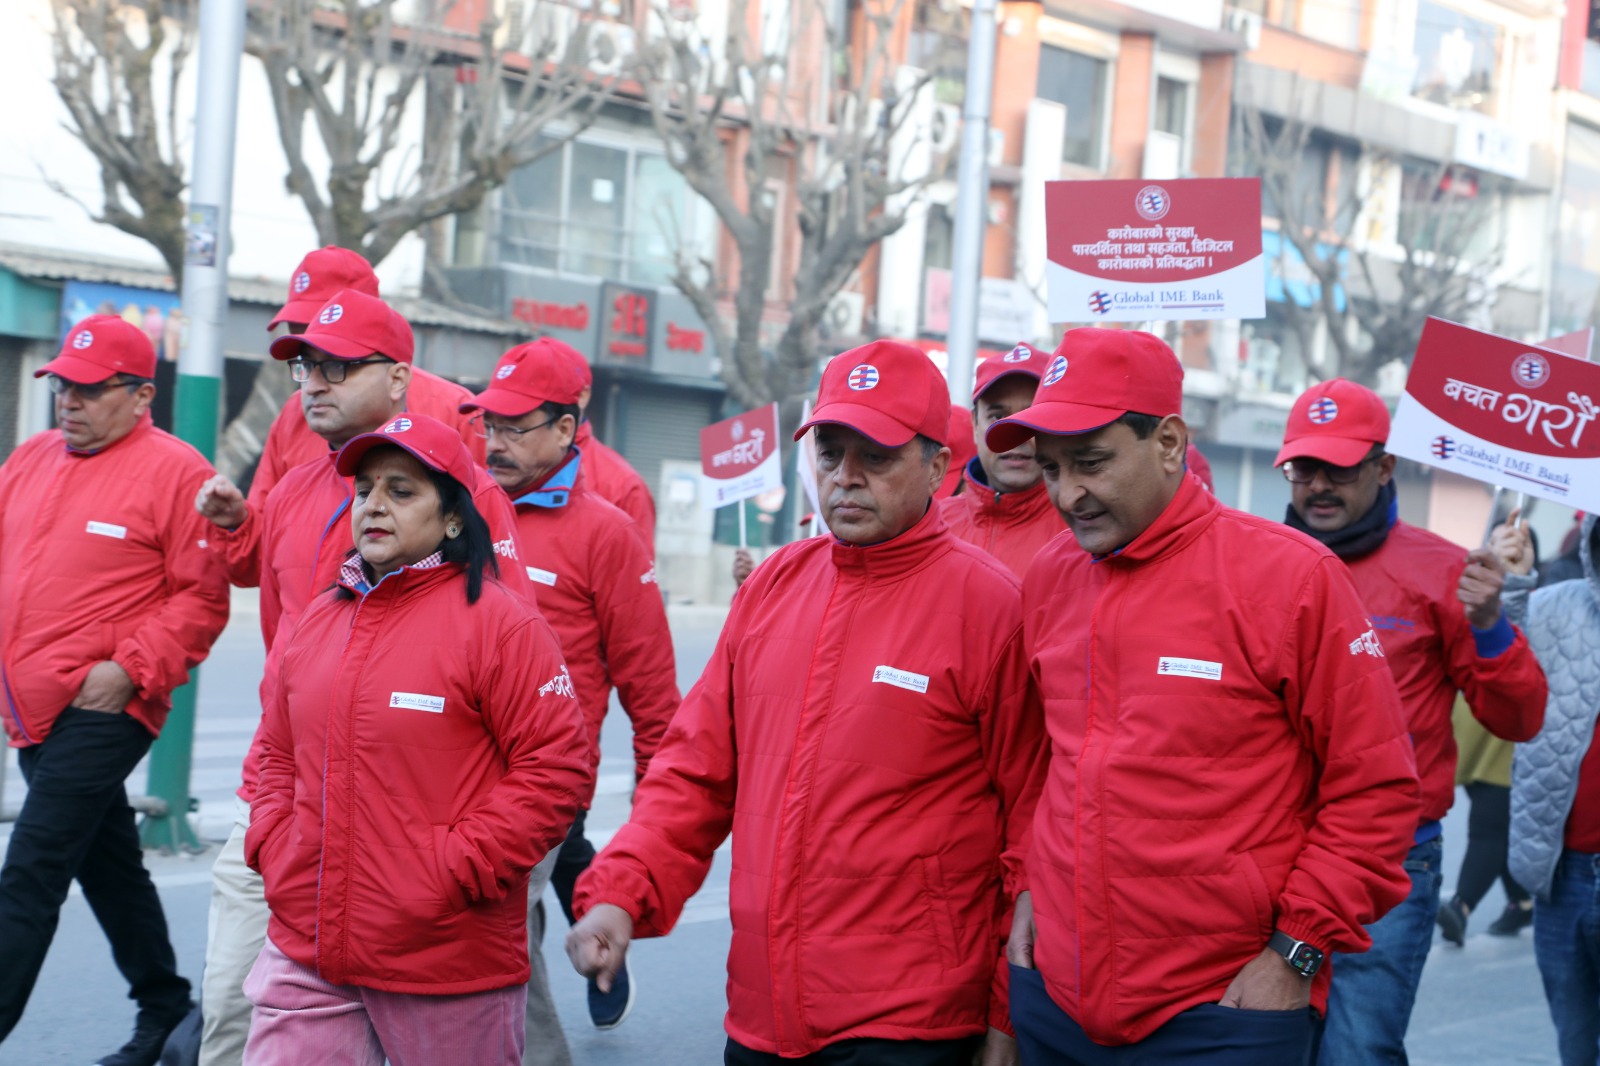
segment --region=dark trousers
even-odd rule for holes
[[[576,881],[592,862],[596,854],[594,847],[584,836],[587,810],[580,810],[561,848],[550,880],[569,925],[575,922],[572,901]]]
[[[178,974],[161,903],[142,861],[142,849],[123,782],[152,744],[151,734],[126,714],[109,714],[68,707],[43,743],[19,751],[20,768],[29,786],[0,876],[0,1041],[8,1035],[20,1019],[57,928],[60,910],[74,877],[109,941],[113,957],[143,1015],[164,1020],[182,1016],[189,1008],[190,984]]]
[[[1501,879],[1509,902],[1520,903],[1529,899],[1529,895],[1511,876],[1507,862],[1511,791],[1509,787],[1478,781],[1465,785],[1469,800],[1468,844],[1457,881],[1456,896],[1471,909],[1475,909],[1497,878]]]
[[[1312,1011],[1256,1011],[1203,1004],[1182,1012],[1137,1044],[1114,1046],[1097,1045],[1050,997],[1038,971],[1010,966],[1010,1011],[1024,1066],[1239,1066],[1299,1066],[1310,1061],[1316,1018]]]
[[[843,1040],[802,1058],[783,1058],[775,1054],[754,1051],[729,1038],[724,1053],[724,1066],[794,1066],[799,1063],[814,1066],[969,1066],[983,1038],[977,1036],[956,1040],[934,1041],[902,1041],[868,1038]]]

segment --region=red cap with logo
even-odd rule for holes
[[[414,338],[409,322],[380,298],[355,290],[346,289],[337,293],[316,313],[304,334],[283,336],[272,342],[269,351],[275,359],[288,360],[301,356],[305,347],[316,348],[335,358],[346,360],[362,359],[372,355],[381,355],[402,363],[412,364],[414,352]]]
[[[570,370],[578,379],[582,388],[592,387],[593,381],[592,369],[586,358],[573,347],[554,338],[540,338],[551,343],[549,351],[552,355],[565,361],[568,365]]]
[[[268,326],[269,330],[284,322],[303,325],[311,323],[320,309],[336,294],[349,288],[374,297],[379,296],[378,280],[369,261],[357,252],[335,246],[328,246],[309,253],[300,263],[290,281],[287,300]]]
[[[1073,435],[1096,431],[1130,412],[1161,417],[1181,413],[1183,369],[1174,351],[1155,335],[1140,331],[1084,327],[1068,331],[1048,363],[1032,405],[1010,417],[995,422],[986,433],[989,450],[1000,453],[1016,448],[1037,433]]]
[[[898,448],[920,434],[942,445],[948,441],[951,404],[945,380],[928,356],[915,346],[895,341],[876,341],[838,354],[824,368],[812,417],[793,434],[798,441],[808,429],[820,424],[840,424],[852,429],[886,447]]]
[[[998,380],[1013,375],[1025,375],[1037,383],[1043,377],[1051,360],[1050,354],[1025,343],[1020,343],[1008,352],[987,358],[977,365],[973,396],[976,401]]]
[[[571,358],[558,350],[571,348],[560,341],[548,337],[513,347],[499,359],[488,388],[458,407],[464,413],[478,408],[500,417],[516,418],[528,414],[546,402],[576,406],[584,385],[575,372]]]
[[[87,385],[100,383],[117,374],[153,379],[156,371],[156,354],[149,336],[140,328],[115,315],[97,314],[81,320],[69,331],[58,356],[34,373],[35,378],[53,374],[70,382]]]
[[[405,450],[430,469],[446,474],[470,490],[476,479],[475,464],[458,430],[426,415],[415,413],[404,413],[394,418],[374,432],[358,435],[345,444],[336,457],[336,469],[343,476],[354,476],[362,459],[372,448],[384,445],[395,445]]]
[[[1314,385],[1296,400],[1289,417],[1283,446],[1274,461],[1276,467],[1294,458],[1312,458],[1337,466],[1352,466],[1362,462],[1374,445],[1386,442],[1390,431],[1390,414],[1384,401],[1372,390],[1345,379],[1335,378]]]

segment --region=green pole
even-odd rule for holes
[[[210,458],[215,455],[221,385],[223,330],[228,307],[227,272],[237,101],[245,22],[245,0],[200,0],[196,118],[182,298],[184,326],[175,404],[176,434]],[[190,793],[198,675],[196,671],[188,683],[174,693],[171,713],[151,752],[147,792],[164,803],[164,811],[147,814],[140,830],[144,846],[169,850],[202,849],[187,816],[199,806]]]

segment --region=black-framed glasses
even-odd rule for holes
[[[84,403],[97,401],[113,388],[126,387],[130,392],[138,390],[149,379],[120,377],[93,384],[72,382],[55,374],[48,374],[47,379],[50,390],[56,395],[64,395],[71,389]]]
[[[1313,459],[1292,459],[1285,462],[1281,468],[1286,479],[1292,484],[1308,484],[1315,480],[1320,471],[1331,484],[1346,485],[1354,483],[1359,477],[1362,469],[1378,457],[1370,456],[1353,465],[1340,466]]]
[[[350,368],[381,363],[391,363],[395,361],[384,356],[354,360],[329,359],[316,361],[299,358],[288,361],[293,380],[300,384],[309,381],[313,370],[319,372],[328,384],[339,384],[345,381]]]
[[[533,426],[522,428],[492,424],[486,421],[482,423],[478,431],[479,436],[487,440],[492,439],[497,433],[513,441],[519,441],[529,433],[549,426],[560,420],[559,416]]]

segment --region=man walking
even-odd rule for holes
[[[824,371],[814,416],[795,436],[815,432],[822,515],[832,534],[787,545],[768,558],[739,591],[710,663],[681,706],[636,795],[632,816],[580,881],[568,951],[579,971],[609,988],[632,937],[668,934],[731,829],[733,844],[726,1062],[735,1066],[797,1062],[889,1066],[966,1066],[987,1030],[997,1063],[1009,1042],[1003,997],[995,993],[1005,896],[1020,871],[1001,862],[1001,852],[1024,828],[1018,813],[1043,769],[1041,719],[1021,659],[1019,595],[1014,578],[990,557],[951,535],[931,499],[946,470],[949,403],[943,378],[922,351],[882,340],[837,356]]]
[[[988,429],[988,448],[1002,454],[1031,438],[1049,493],[1073,533],[1041,549],[1024,582],[1025,651],[1046,710],[1053,755],[1032,828],[1010,942],[1012,1016],[1025,1063],[1099,1066],[1136,1061],[1147,1066],[1289,1066],[1307,1061],[1328,985],[1327,953],[1365,948],[1368,924],[1404,897],[1402,860],[1416,821],[1416,774],[1393,680],[1346,571],[1331,553],[1281,525],[1223,507],[1185,468],[1188,430],[1182,419],[1182,368],[1169,346],[1146,332],[1084,328],[1067,332],[1030,407]]]
[[[533,582],[540,610],[558,637],[588,730],[591,771],[599,769],[601,729],[614,683],[633,726],[636,780],[641,780],[679,702],[671,637],[653,562],[632,519],[587,488],[585,454],[575,445],[581,384],[557,340],[546,338],[512,348],[499,360],[489,387],[462,407],[482,412],[489,472],[513,500],[527,573]],[[550,997],[540,950],[545,922],[541,893],[552,872],[563,873],[570,885],[587,868],[596,852],[584,835],[585,809],[581,809],[560,850],[534,870],[530,894],[529,939],[534,971],[528,995],[525,1064],[563,1064],[571,1061]],[[606,993],[590,982],[589,1005],[592,1021],[601,1030],[621,1025],[631,1007],[634,988],[624,968]]]
[[[35,374],[50,379],[58,428],[32,437],[0,467],[0,675],[6,732],[29,787],[0,875],[0,1042],[17,1025],[45,958],[72,880],[77,879],[139,1008],[133,1037],[121,1050],[97,1060],[101,1066],[152,1066],[169,1033],[191,1008],[189,982],[178,975],[161,902],[142,862],[142,848],[123,782],[149,749],[170,711],[171,695],[206,654],[228,620],[228,591],[222,568],[207,540],[209,527],[188,504],[212,470],[200,453],[151,424],[156,354],[145,332],[113,315],[94,315],[74,325],[60,354]]]
[[[1410,882],[1407,899],[1368,929],[1373,945],[1361,954],[1337,957],[1319,1062],[1327,1066],[1407,1063],[1404,1038],[1440,907],[1443,849],[1441,821],[1453,802],[1457,751],[1450,717],[1459,690],[1475,716],[1492,734],[1511,741],[1527,740],[1540,731],[1547,683],[1526,641],[1500,609],[1506,568],[1487,547],[1469,553],[1434,534],[1399,520],[1393,472],[1396,460],[1384,450],[1391,422],[1386,405],[1372,390],[1341,378],[1316,384],[1298,398],[1290,414],[1285,442],[1276,459],[1292,487],[1286,523],[1323,544],[1344,562],[1377,633],[1399,691],[1421,781],[1422,806],[1405,866]]]

